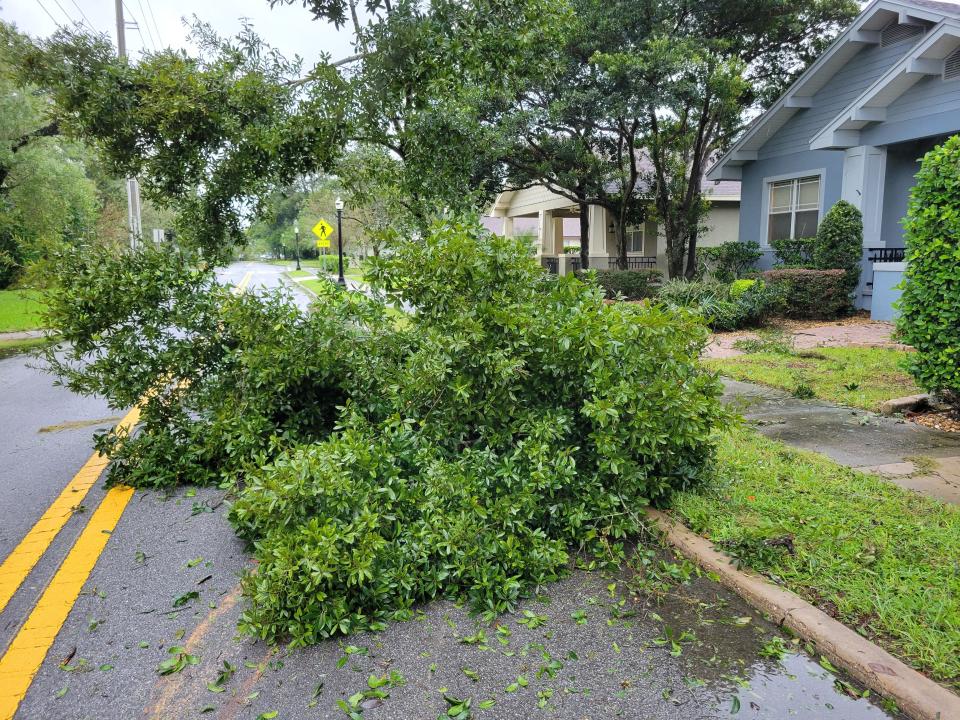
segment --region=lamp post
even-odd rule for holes
[[[296,219],[294,219],[295,243],[296,266],[296,270],[299,271],[301,270],[299,249],[299,241],[300,233],[298,224]]]
[[[335,206],[337,214],[338,251],[338,277],[337,281],[340,286],[345,286],[345,282],[343,266],[343,252],[342,229],[342,213],[344,206],[343,200],[338,196],[335,201]]]

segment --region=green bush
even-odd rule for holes
[[[652,269],[642,270],[594,270],[577,272],[577,277],[589,283],[591,278],[604,290],[607,299],[614,299],[621,295],[628,300],[640,300],[654,296],[662,279],[661,271]]]
[[[313,267],[317,267],[327,272],[334,273],[338,273],[338,255],[319,255],[316,259],[311,260],[309,264]],[[343,265],[345,271],[351,266],[351,258],[345,254],[343,257]]]
[[[408,302],[418,310],[399,328],[383,302],[328,287],[321,312],[303,315],[281,297],[235,296],[183,258],[151,251],[115,258],[99,255],[65,256],[60,289],[53,294],[51,316],[69,343],[47,357],[71,388],[105,394],[114,406],[125,406],[149,390],[141,433],[100,443],[121,464],[110,478],[140,484],[233,481],[236,497],[229,516],[260,562],[242,581],[249,602],[240,626],[260,638],[304,644],[335,634],[379,627],[389,619],[409,617],[412,604],[443,596],[460,598],[492,618],[567,570],[571,550],[593,551],[600,566],[621,560],[627,538],[639,529],[638,509],[700,482],[708,470],[718,425],[724,420],[718,381],[697,363],[707,334],[695,313],[641,304],[605,303],[600,289],[570,277],[547,279],[522,241],[487,235],[480,227],[448,220],[434,226],[421,241],[400,243],[390,256],[371,261],[368,278],[389,303]]]
[[[811,258],[813,267],[819,269],[844,269],[847,289],[852,296],[859,283],[863,250],[863,231],[862,214],[858,208],[846,201],[841,200],[834,204],[826,214],[819,226]]]
[[[759,244],[753,241],[745,242],[729,241],[717,246],[698,248],[697,253],[699,259],[703,262],[705,271],[719,282],[730,283],[741,278],[763,254]]]
[[[925,155],[911,195],[907,216],[904,222],[907,260],[898,327],[903,341],[918,350],[908,357],[906,368],[923,388],[939,393],[956,406],[960,408],[960,136],[955,136]]]
[[[814,248],[816,241],[815,236],[805,238],[788,238],[771,240],[770,244],[774,251],[779,264],[788,267],[812,267],[813,261]]]
[[[776,294],[779,311],[787,317],[801,319],[833,319],[849,313],[852,309],[845,271],[840,269],[824,270],[797,268],[775,269],[764,272],[761,276]]]
[[[657,296],[657,302],[668,307],[693,309],[700,314],[711,329],[718,331],[732,330],[759,325],[779,306],[778,295],[763,283],[755,280],[741,280],[732,284],[674,279],[664,283]]]

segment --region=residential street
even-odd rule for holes
[[[531,624],[521,612],[481,625],[462,609],[443,601],[418,610],[411,622],[390,625],[381,635],[365,634],[293,652],[238,637],[236,624],[243,607],[238,577],[253,566],[226,519],[225,491],[213,488],[182,488],[172,492],[137,491],[119,519],[17,712],[16,718],[190,718],[204,712],[215,718],[277,718],[343,717],[335,702],[367,689],[369,675],[401,674],[388,698],[369,707],[370,718],[433,717],[447,706],[442,696],[496,701],[488,717],[525,718],[542,712],[553,717],[721,718],[740,708],[757,718],[812,717],[856,719],[887,716],[868,700],[852,700],[834,686],[833,675],[804,654],[789,653],[781,665],[759,654],[778,632],[746,604],[705,577],[671,592],[660,604],[630,600],[631,570],[617,577],[579,571],[522,607],[539,618]],[[0,547],[6,557],[89,457],[91,433],[117,422],[120,415],[95,398],[79,398],[57,387],[22,355],[0,361],[0,417],[4,432],[0,495],[4,514]],[[102,483],[96,482],[0,616],[0,648],[11,644],[104,497]],[[279,286],[282,268],[256,263],[236,263],[220,273],[224,280],[254,290]],[[164,678],[156,669],[176,646],[198,662]],[[213,684],[226,661],[234,670],[220,686]]]

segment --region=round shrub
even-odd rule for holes
[[[847,286],[846,272],[840,269],[822,270],[803,268],[785,268],[766,271],[760,275],[770,288],[780,312],[786,317],[800,319],[833,319],[849,313],[852,307]]]
[[[741,278],[763,254],[759,244],[754,241],[745,242],[735,241],[728,241],[717,246],[698,248],[697,256],[704,265],[704,270],[719,282],[729,283]]]
[[[862,212],[849,202],[842,200],[834,204],[826,214],[819,226],[812,251],[812,266],[817,269],[844,269],[847,290],[852,294],[856,289],[860,279],[863,238]]]
[[[898,325],[903,340],[918,351],[909,355],[906,367],[922,388],[939,393],[956,407],[960,407],[960,136],[955,136],[925,155],[912,192],[904,225],[907,262]]]

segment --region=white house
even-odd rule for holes
[[[492,230],[511,237],[527,231],[535,234],[537,257],[549,272],[564,274],[581,268],[578,253],[564,253],[564,247],[580,246],[579,208],[568,199],[554,193],[543,185],[520,190],[503,192],[496,199],[490,210],[486,224]],[[705,223],[706,231],[700,235],[698,246],[712,246],[739,239],[740,182],[726,181],[718,182],[704,181],[703,190],[712,204]],[[648,221],[643,225],[627,229],[629,269],[657,268],[666,274],[665,239],[654,222]],[[589,206],[589,264],[593,269],[611,269],[616,267],[617,251],[614,225],[605,208]]]

